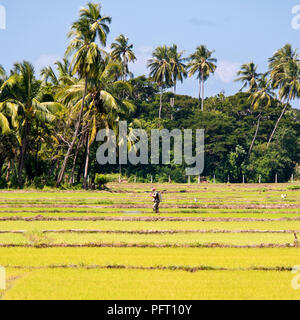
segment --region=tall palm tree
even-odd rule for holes
[[[89,78],[87,92],[85,99],[86,102],[83,115],[83,131],[87,134],[85,135],[86,145],[86,157],[84,173],[84,187],[87,188],[87,183],[90,151],[90,147],[95,139],[97,131],[100,127],[114,127],[111,125],[116,122],[121,114],[125,114],[134,110],[134,106],[128,101],[121,98],[121,92],[127,92],[130,94],[132,90],[131,86],[126,82],[120,81],[116,81],[116,74],[122,70],[122,65],[115,61],[106,60],[105,62],[101,61],[97,66],[97,73],[93,74],[93,77]],[[78,107],[82,102],[83,97],[79,95],[84,89],[84,81],[79,81],[73,85],[63,88],[58,95],[59,100],[63,103],[70,101],[74,108],[72,112],[78,112]]]
[[[174,92],[176,95],[176,88],[177,82],[178,80],[182,82],[187,77],[187,73],[186,66],[184,63],[186,59],[184,58],[183,57],[184,52],[178,52],[177,44],[176,46],[175,44],[169,48],[169,52],[168,52],[170,64],[171,66],[172,79],[174,84]]]
[[[258,79],[258,83],[257,87],[254,92],[252,92],[250,97],[249,98],[253,107],[254,111],[260,111],[258,118],[255,134],[250,147],[248,154],[248,156],[250,156],[254,146],[258,133],[264,109],[270,107],[272,103],[272,99],[275,98],[275,94],[272,90],[272,86],[270,80],[268,79],[266,74],[264,74]]]
[[[242,65],[240,71],[236,72],[238,77],[235,81],[236,82],[243,82],[243,87],[239,90],[242,91],[247,87],[249,87],[248,92],[255,92],[257,88],[257,79],[258,81],[260,75],[257,71],[258,66],[253,62],[250,62],[250,63]]]
[[[216,64],[218,59],[212,58],[214,51],[208,50],[206,46],[202,45],[197,48],[195,52],[188,57],[190,61],[188,65],[189,71],[189,76],[191,77],[197,74],[197,79],[199,79],[199,101],[201,101],[201,110],[204,111],[204,97],[205,99],[204,90],[204,85],[205,81],[209,78],[210,74],[214,73],[217,67]],[[202,92],[202,97],[200,96]]]
[[[132,87],[127,82],[121,81],[116,81],[115,77],[118,73],[116,69],[122,70],[122,66],[108,60],[98,68],[98,73],[91,82],[91,86],[88,91],[91,95],[89,101],[88,107],[83,119],[86,124],[88,134],[87,135],[87,140],[86,157],[84,173],[84,187],[88,189],[88,173],[89,165],[90,147],[96,138],[97,130],[102,127],[102,128],[109,127],[113,128],[115,123],[119,120],[121,115],[126,115],[135,110],[135,108],[132,103],[123,98],[124,93],[131,94],[132,92]]]
[[[108,24],[111,24],[111,18],[107,16],[102,16],[100,4],[88,3],[87,8],[82,8],[80,11],[80,18],[78,21],[74,22],[68,35],[71,40],[66,52],[66,56],[72,55],[71,66],[73,75],[77,74],[79,78],[84,79],[83,98],[81,103],[81,107],[75,127],[75,130],[72,141],[69,146],[67,152],[57,179],[57,187],[61,184],[63,178],[67,163],[77,139],[81,123],[83,111],[85,104],[85,98],[87,94],[88,83],[88,79],[93,73],[97,72],[96,67],[102,58],[103,51],[98,46],[95,41],[98,38],[102,46],[106,46],[107,36],[110,30]]]
[[[110,16],[102,15],[101,13],[102,9],[101,4],[98,4],[89,2],[87,5],[87,8],[81,8],[80,11],[80,17],[88,22],[90,29],[94,34],[94,42],[97,36],[99,40],[101,44],[101,45],[106,46],[107,39],[107,35],[108,35],[110,31],[109,24],[111,24],[112,19]]]
[[[298,49],[294,50],[290,44],[286,44],[284,47],[276,51],[273,56],[269,60],[269,66],[270,74],[272,82],[274,89],[279,89],[279,98],[284,106],[281,114],[270,137],[268,145],[268,148],[275,134],[280,122],[284,115],[290,101],[298,95],[294,95],[294,97],[288,98],[288,95],[283,92],[289,91],[288,87],[288,83],[291,79],[288,78],[294,73],[294,81],[297,77],[297,70],[296,66],[297,64],[299,69],[299,56]],[[292,82],[296,85],[295,81]],[[284,100],[288,99],[288,101]],[[285,87],[285,89],[282,88]]]
[[[61,106],[57,103],[54,102],[42,103],[38,101],[40,90],[40,82],[36,80],[34,73],[34,67],[28,62],[24,61],[24,62],[15,64],[12,75],[5,81],[1,87],[1,92],[5,91],[6,96],[10,98],[1,103],[1,108],[9,109],[12,116],[18,129],[18,138],[20,145],[20,152],[18,168],[18,178],[19,186],[22,187],[23,183],[22,175],[24,167],[24,164],[29,146],[29,138],[31,133],[33,121],[37,120],[40,122],[50,122],[54,120],[54,114]],[[17,115],[19,124],[17,126],[16,123]]]
[[[157,83],[160,88],[160,100],[159,119],[161,119],[162,107],[162,101],[164,88],[172,84],[172,68],[169,59],[169,54],[168,56],[169,51],[168,47],[165,45],[156,48],[152,54],[152,58],[148,62],[148,67],[150,70],[150,77]]]
[[[284,102],[284,107],[282,111],[280,116],[277,121],[268,143],[268,148],[271,143],[279,125],[287,109],[290,102],[296,98],[300,98],[300,73],[299,62],[294,60],[290,60],[281,67],[277,69],[279,71],[273,73],[274,84],[274,88],[279,88],[279,97],[283,104]]]
[[[111,55],[113,59],[122,62],[123,68],[122,72],[123,76],[121,80],[126,81],[128,73],[129,73],[128,63],[136,61],[137,59],[133,51],[133,44],[129,44],[129,39],[122,34],[116,38],[114,43],[111,44],[111,48],[112,50]]]
[[[299,54],[297,50],[293,50],[292,46],[290,44],[286,44],[284,47],[276,51],[270,59],[269,57],[269,68],[271,76],[272,81],[273,79],[273,84],[276,82],[277,74],[284,72],[284,65],[290,61],[299,61]]]

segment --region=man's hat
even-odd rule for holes
[[[152,191],[156,191],[156,188],[152,188]]]

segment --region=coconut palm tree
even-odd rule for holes
[[[174,94],[176,94],[176,88],[177,82],[178,80],[182,82],[187,77],[187,73],[186,66],[184,63],[186,59],[184,58],[183,57],[184,51],[180,52],[178,52],[177,44],[176,46],[175,44],[169,48],[169,52],[168,52],[171,69],[172,78],[174,85]]]
[[[125,114],[134,110],[134,106],[128,101],[121,98],[122,93],[127,92],[129,95],[132,91],[131,86],[126,82],[120,81],[116,81],[116,75],[122,70],[122,66],[119,62],[107,60],[101,61],[97,66],[97,71],[88,81],[87,94],[85,97],[85,106],[82,119],[83,132],[85,133],[86,151],[86,157],[84,173],[84,187],[87,188],[87,183],[90,151],[90,147],[95,140],[97,131],[101,127],[113,127],[112,125],[118,120],[121,114]],[[68,103],[73,106],[70,114],[73,118],[78,116],[78,108],[82,103],[83,98],[81,94],[84,89],[85,83],[81,80],[71,85],[61,89],[57,97],[62,103],[66,104]]]
[[[112,127],[119,120],[121,115],[127,115],[135,110],[135,108],[132,103],[123,98],[125,92],[129,95],[132,93],[132,87],[126,81],[116,81],[116,74],[118,74],[117,68],[120,72],[123,66],[121,64],[117,64],[108,60],[98,68],[98,73],[91,82],[91,86],[88,90],[89,94],[91,95],[88,100],[88,107],[83,119],[87,129],[87,140],[86,157],[84,173],[84,187],[88,189],[88,173],[89,165],[90,147],[94,141],[99,128]]]
[[[114,43],[111,44],[111,48],[112,50],[111,55],[113,59],[121,62],[123,66],[122,74],[123,74],[122,80],[125,82],[129,73],[128,63],[136,61],[137,59],[133,51],[133,45],[129,43],[129,39],[122,34],[116,38]]]
[[[62,106],[54,102],[43,103],[39,102],[40,86],[40,82],[36,80],[34,73],[34,67],[29,62],[25,61],[21,63],[15,63],[12,75],[1,85],[1,92],[5,92],[5,94],[8,98],[3,102],[1,104],[1,109],[9,110],[13,121],[14,126],[18,127],[18,138],[20,145],[20,152],[18,168],[18,178],[19,186],[22,187],[23,183],[22,175],[24,166],[24,162],[26,157],[29,146],[29,139],[32,128],[33,121],[37,120],[40,122],[52,122],[55,118],[54,114]]]
[[[237,82],[243,82],[243,87],[239,90],[242,91],[247,87],[249,87],[248,92],[255,92],[257,88],[257,79],[258,81],[260,75],[257,71],[258,66],[253,62],[251,62],[247,64],[243,64],[237,74],[238,78],[234,81]]]
[[[299,61],[299,54],[297,50],[293,50],[292,46],[290,44],[286,44],[284,47],[276,51],[270,59],[269,57],[269,67],[271,78],[273,82],[273,84],[276,82],[277,74],[284,72],[284,65],[290,61]]]
[[[270,80],[268,79],[266,74],[264,74],[258,79],[258,83],[257,87],[254,92],[252,92],[250,97],[249,98],[253,107],[254,111],[260,111],[258,118],[255,134],[250,147],[248,154],[248,156],[250,156],[254,146],[258,133],[259,130],[263,112],[265,108],[269,108],[270,107],[272,103],[272,99],[276,96],[274,92],[272,90],[272,86]]]
[[[277,72],[273,72],[274,86],[275,89],[279,88],[279,97],[284,105],[283,109],[280,116],[277,121],[268,143],[268,148],[271,143],[279,125],[288,107],[290,102],[296,98],[300,98],[300,72],[299,63],[295,60],[291,60],[285,63],[279,68],[277,68]]]
[[[152,58],[148,62],[148,67],[150,70],[150,77],[157,83],[160,88],[160,100],[159,119],[161,119],[162,107],[162,101],[164,88],[170,86],[172,83],[172,69],[171,64],[169,60],[169,48],[165,45],[156,48],[152,54]]]
[[[111,18],[107,16],[102,16],[100,4],[88,3],[87,8],[82,8],[80,11],[80,19],[72,24],[70,33],[68,35],[71,40],[66,52],[66,57],[72,55],[70,67],[73,75],[77,74],[80,79],[84,79],[84,86],[82,93],[83,98],[81,103],[81,107],[75,127],[75,130],[72,141],[69,146],[57,180],[57,187],[61,184],[63,178],[67,163],[76,142],[80,128],[88,85],[88,78],[97,72],[96,67],[102,59],[102,54],[105,52],[99,48],[95,41],[98,38],[102,46],[106,46],[107,36],[110,30],[108,25],[111,21]]]
[[[279,98],[284,106],[281,114],[269,139],[268,147],[273,139],[280,122],[284,115],[288,106],[289,102],[293,99],[298,96],[295,91],[297,86],[297,75],[299,67],[299,55],[298,50],[294,50],[290,44],[286,44],[284,47],[276,51],[273,56],[269,60],[269,70],[272,81],[273,87],[275,89],[279,89]],[[289,91],[289,83],[292,84],[293,88],[290,88],[292,90],[291,95],[286,93]]]
[[[202,45],[197,48],[195,52],[189,56],[189,62],[188,66],[189,70],[189,76],[191,77],[196,74],[199,81],[199,101],[201,101],[201,110],[204,111],[204,85],[205,81],[209,78],[210,74],[214,73],[217,67],[216,64],[218,59],[212,58],[214,51],[208,50],[206,46]],[[202,93],[202,98],[201,96]]]
[[[107,39],[107,35],[108,35],[110,31],[109,24],[111,24],[112,19],[110,16],[102,15],[101,13],[102,9],[101,4],[98,4],[89,2],[87,5],[87,8],[81,8],[80,11],[80,15],[81,19],[85,20],[89,23],[90,29],[93,33],[94,41],[98,36],[99,42],[100,40],[101,45],[106,46]]]

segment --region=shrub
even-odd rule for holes
[[[43,181],[42,177],[34,177],[34,178],[31,183],[30,187],[34,188],[35,189],[43,189],[43,188],[45,185]]]
[[[7,184],[8,188],[11,189],[15,189],[19,188],[18,178],[17,175],[14,174],[10,179],[10,180]]]
[[[4,178],[0,178],[0,189],[6,189],[7,187],[7,183],[5,179]]]
[[[95,181],[96,186],[101,189],[104,189],[106,185],[109,181],[109,180],[106,175],[100,174],[96,174]]]
[[[71,190],[78,191],[83,189],[83,185],[82,183],[78,183],[71,185],[68,183],[67,182],[63,183],[60,187],[61,190]]]
[[[50,178],[46,175],[41,175],[43,176],[37,176],[35,177],[31,180],[26,179],[25,183],[24,184],[24,188],[34,189],[38,189],[41,190],[48,187],[51,188],[55,188],[56,183],[55,182],[54,180],[48,179]]]
[[[119,182],[119,174],[106,174],[105,176],[107,180],[107,183],[115,182]]]

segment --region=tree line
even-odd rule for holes
[[[112,43],[110,53],[104,50],[107,44],[112,17],[102,14],[101,4],[90,3],[80,10],[78,19],[72,24],[68,35],[69,43],[63,60],[55,63],[56,68],[46,67],[41,70],[40,77],[36,75],[33,65],[29,61],[17,62],[8,75],[0,65],[0,126],[1,130],[0,155],[0,187],[21,188],[25,186],[75,186],[89,188],[98,173],[122,173],[129,176],[136,175],[141,182],[156,174],[160,180],[170,176],[179,183],[184,177],[184,166],[171,165],[166,167],[136,166],[117,167],[99,166],[96,162],[96,135],[100,128],[112,128],[118,137],[118,122],[127,119],[130,132],[136,127],[148,130],[160,128],[206,129],[206,166],[204,174],[209,177],[216,175],[220,180],[230,175],[233,181],[240,182],[242,174],[247,174],[250,182],[256,180],[258,175],[262,175],[265,182],[271,181],[275,171],[279,173],[283,182],[295,171],[299,160],[299,114],[291,108],[291,103],[300,96],[300,74],[299,53],[288,44],[278,50],[269,60],[269,70],[259,74],[257,65],[253,62],[242,65],[236,80],[242,83],[242,88],[235,96],[227,97],[221,93],[215,97],[205,98],[205,83],[217,68],[217,61],[212,50],[203,45],[198,46],[195,52],[185,57],[183,51],[178,50],[177,45],[156,47],[148,64],[149,76],[134,77],[130,70],[130,64],[137,60],[133,46],[125,35],[121,35]],[[199,90],[198,99],[177,95],[177,84],[184,81],[189,76],[199,79]],[[128,148],[133,147],[128,133]]]

